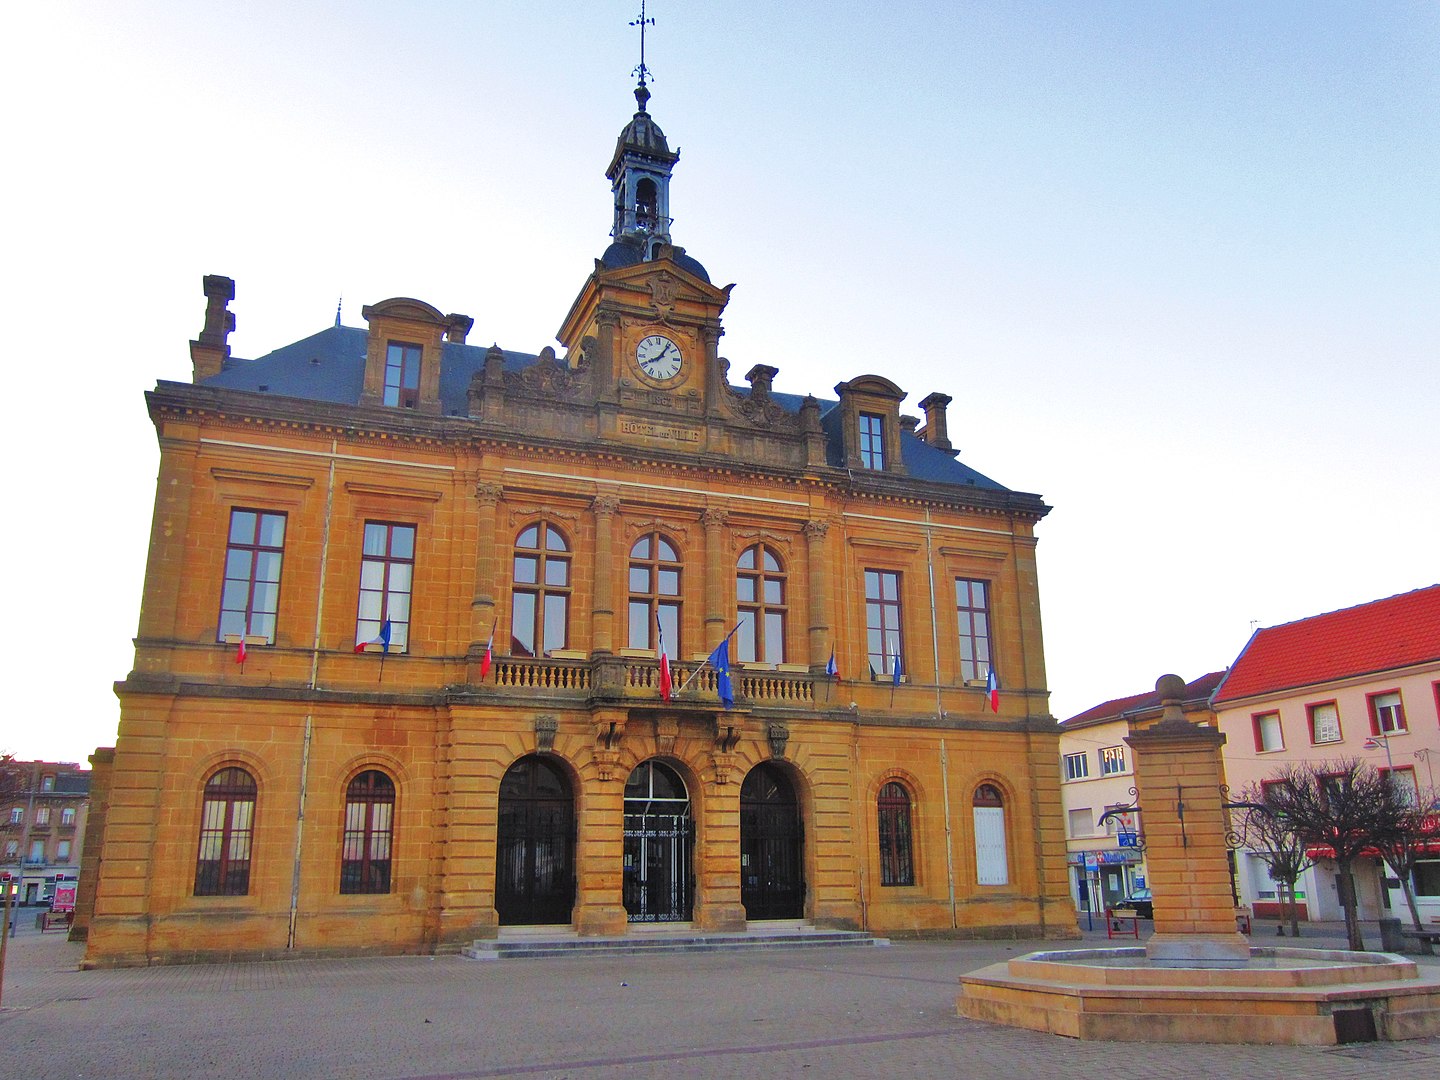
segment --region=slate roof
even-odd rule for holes
[[[1159,691],[1151,691],[1114,699],[1104,702],[1061,722],[1064,728],[1076,728],[1117,719],[1123,716],[1159,707],[1161,700]],[[1226,672],[1221,670],[1206,674],[1186,684],[1183,701],[1193,701],[1208,698],[1223,679]]]
[[[1214,698],[1216,704],[1340,679],[1440,661],[1440,584],[1277,626],[1255,631]]]
[[[231,358],[219,374],[201,381],[201,386],[274,395],[342,405],[357,405],[361,399],[368,337],[365,328],[333,326],[252,360]],[[912,479],[1000,492],[1010,490],[910,433],[901,433],[902,459]],[[443,341],[439,393],[444,416],[468,415],[467,392],[472,376],[483,368],[488,347]],[[828,441],[827,462],[834,467],[844,467],[838,400],[819,400],[822,426]],[[537,362],[538,355],[505,350],[505,370],[519,371]],[[806,398],[800,395],[772,392],[772,399],[789,413],[798,414]],[[749,396],[750,386],[731,387],[740,395]]]

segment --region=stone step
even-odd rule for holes
[[[494,939],[478,939],[461,951],[463,956],[477,960],[530,959],[563,956],[570,957],[754,950],[760,949],[834,947],[871,947],[888,946],[890,941],[865,932],[820,930],[805,928],[737,933],[663,933],[647,930],[623,936],[585,937],[558,928],[552,934],[522,933]]]

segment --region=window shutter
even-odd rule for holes
[[[1004,811],[1003,807],[977,807],[973,807],[977,870],[977,883],[981,885],[1008,885],[1008,862],[1006,849]]]

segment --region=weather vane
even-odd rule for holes
[[[655,25],[655,18],[646,16],[646,0],[642,0],[641,11],[637,19],[627,24],[632,27],[638,26],[640,30],[640,63],[631,73],[639,77],[639,82],[641,86],[645,85],[648,78],[654,79],[645,62],[645,25]]]

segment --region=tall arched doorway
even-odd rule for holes
[[[686,786],[676,772],[664,764],[651,760],[637,765],[627,780],[624,793],[624,903],[630,922],[688,921],[692,915],[694,825]]]
[[[495,905],[501,925],[570,923],[575,891],[574,864],[574,805],[570,784],[558,765],[533,754],[520,759],[507,771],[500,786],[497,840]]]
[[[762,762],[747,774],[740,791],[740,823],[742,902],[749,920],[794,919],[803,917],[805,886],[803,876],[803,828],[799,805],[794,788],[784,771],[774,764]]]

